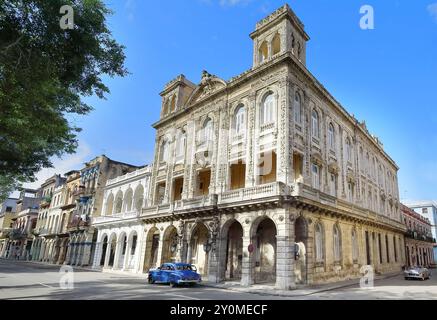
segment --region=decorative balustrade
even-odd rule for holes
[[[252,200],[266,197],[283,195],[287,195],[285,184],[278,182],[268,184],[247,188],[231,191],[225,192],[220,195],[219,200],[219,204],[230,203],[236,201],[241,201]]]
[[[116,214],[108,216],[102,216],[93,218],[92,221],[93,224],[98,224],[112,222],[123,220],[131,219],[139,217],[139,213],[136,211],[132,211],[130,212],[126,212],[118,214]]]
[[[144,167],[144,168],[134,171],[122,176],[117,177],[113,179],[108,180],[106,186],[110,185],[126,180],[139,176],[145,174],[151,170],[151,168],[149,167]]]

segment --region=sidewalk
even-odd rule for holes
[[[323,292],[331,291],[343,288],[352,287],[358,287],[359,285],[360,279],[350,280],[327,284],[319,285],[301,286],[294,290],[281,290],[275,289],[273,285],[253,285],[249,287],[242,287],[239,282],[213,283],[206,281],[201,284],[206,287],[217,288],[252,294],[265,295],[271,295],[281,297],[290,297],[307,296]],[[399,272],[376,276],[374,280],[375,282],[386,279],[397,277],[402,274]]]

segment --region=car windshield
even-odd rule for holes
[[[177,267],[177,271],[178,270],[193,271],[192,267],[189,265],[178,265]]]

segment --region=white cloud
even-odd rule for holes
[[[436,22],[437,22],[437,3],[432,3],[434,4],[431,4],[427,6],[427,10],[432,17],[433,17]]]
[[[72,170],[79,170],[83,167],[85,162],[91,160],[91,150],[87,143],[82,140],[79,144],[76,154],[70,155],[66,155],[63,159],[57,158],[53,159],[53,164],[54,168],[48,168],[41,171],[36,175],[37,181],[33,183],[29,183],[24,185],[24,187],[36,189],[47,179],[51,177],[56,174],[60,174],[62,175]]]

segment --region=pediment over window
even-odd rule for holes
[[[227,83],[223,80],[214,75],[209,74],[207,71],[203,71],[202,79],[199,85],[193,92],[187,101],[187,105],[191,105],[198,101],[203,99],[226,87]]]
[[[322,166],[323,164],[323,160],[321,154],[319,152],[315,152],[313,153],[312,153],[311,157],[311,161],[315,164],[319,166]]]
[[[328,170],[330,173],[337,174],[339,173],[339,167],[337,163],[338,162],[331,161],[328,166]]]
[[[346,176],[347,182],[353,183],[354,184],[356,183],[356,179],[353,171],[349,169],[348,168]]]

